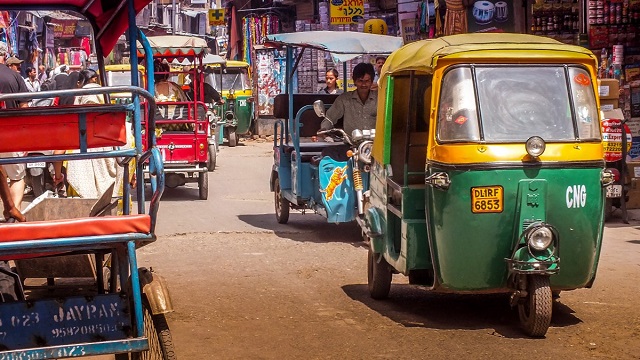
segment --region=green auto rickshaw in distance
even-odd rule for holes
[[[228,60],[223,64],[214,64],[214,87],[221,95],[224,100],[224,104],[218,106],[218,110],[221,115],[218,125],[217,133],[218,144],[222,144],[226,137],[229,147],[235,147],[238,142],[238,135],[244,135],[249,133],[254,119],[254,101],[250,70],[250,66],[247,62],[241,61]]]
[[[591,287],[595,278],[603,236],[604,187],[613,181],[613,175],[604,169],[596,79],[596,58],[588,49],[561,43],[549,38],[516,34],[466,34],[415,42],[404,46],[389,56],[382,70],[370,179],[370,190],[365,197],[365,214],[359,223],[370,242],[368,265],[368,284],[370,295],[376,299],[388,297],[394,272],[408,276],[410,283],[421,285],[434,292],[468,294],[509,293],[511,306],[517,308],[523,329],[529,336],[545,336],[551,322],[553,297],[562,291]]]

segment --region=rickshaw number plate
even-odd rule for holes
[[[16,350],[44,346],[56,346],[101,341],[109,341],[127,339],[131,331],[131,311],[128,297],[117,294],[105,294],[92,297],[74,297],[55,299],[44,299],[31,302],[14,302],[0,304],[0,349]]]
[[[471,188],[471,209],[472,213],[499,213],[503,211],[504,197],[503,186],[485,186],[483,187],[475,187]]]
[[[33,163],[28,163],[26,164],[26,168],[44,168],[46,167],[46,163],[44,162],[37,162]]]
[[[610,185],[606,187],[606,197],[609,198],[620,198],[622,195],[622,185]]]

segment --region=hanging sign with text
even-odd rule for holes
[[[363,20],[364,14],[364,0],[330,0],[330,21],[331,25],[343,25],[357,23]]]

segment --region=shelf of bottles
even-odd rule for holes
[[[638,47],[637,31],[640,30],[640,5],[637,1],[621,0],[587,0],[587,19],[589,26],[589,48],[594,49],[611,48],[615,45],[621,45],[627,47]]]
[[[574,1],[571,2],[547,1],[535,3],[532,8],[532,16],[531,33],[538,35],[549,35],[576,34],[579,30],[579,4]]]

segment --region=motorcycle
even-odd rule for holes
[[[54,184],[54,168],[52,162],[31,162],[26,163],[25,184],[31,187],[34,197],[38,197],[48,190],[56,189],[55,193],[59,191]],[[40,156],[53,154],[53,151],[43,151],[39,152],[29,152],[26,156]]]

